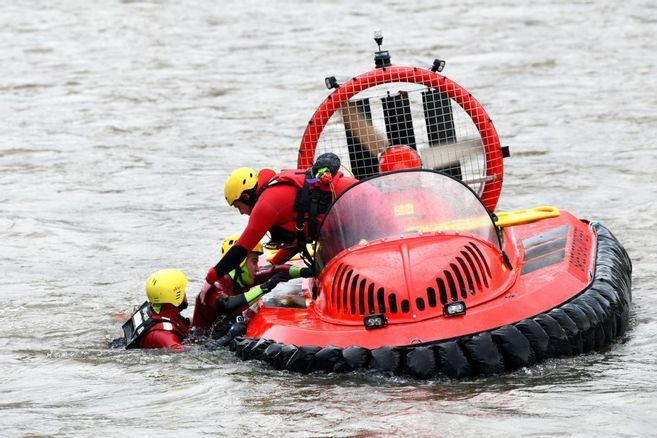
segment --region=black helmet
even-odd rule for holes
[[[328,168],[331,173],[334,177],[340,168],[341,163],[339,158],[335,153],[328,152],[318,156],[314,163],[312,169],[312,173],[315,177],[319,171],[324,168]]]

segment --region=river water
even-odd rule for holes
[[[656,262],[657,106],[657,7],[651,0],[528,1],[350,2],[345,0],[304,2],[124,1],[23,1],[3,2],[0,8],[0,290],[0,436],[176,435],[367,436],[656,436],[657,378]],[[310,115],[326,95],[324,76],[349,77],[371,69],[374,28],[381,28],[395,64],[429,67],[436,56],[447,60],[446,75],[470,90],[487,109],[512,157],[505,161],[505,184],[499,207],[504,210],[549,204],[607,225],[625,245],[635,265],[631,330],[608,351],[548,362],[506,375],[471,381],[419,381],[361,373],[342,375],[300,375],[272,370],[260,363],[237,361],[229,352],[176,354],[109,350],[106,343],[121,333],[116,315],[143,301],[143,282],[153,270],[177,266],[190,277],[190,299],[197,293],[207,268],[217,261],[219,239],[242,228],[245,220],[225,205],[221,189],[228,173],[236,166],[284,168],[294,166],[299,142]]]

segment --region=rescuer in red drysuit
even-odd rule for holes
[[[181,271],[174,269],[166,269],[153,273],[146,282],[146,290],[148,299],[129,319],[123,326],[127,349],[136,348],[150,349],[155,348],[166,348],[175,351],[182,351],[188,348],[183,342],[189,331],[189,320],[179,313],[187,307],[187,300],[185,290],[188,280]]]
[[[283,263],[300,251],[305,251],[306,243],[316,240],[319,225],[322,218],[336,197],[358,180],[344,176],[338,170],[340,165],[339,158],[334,154],[328,153],[320,156],[310,172],[299,170],[289,170],[276,174],[270,169],[264,169],[259,172],[249,168],[239,168],[230,175],[226,183],[224,191],[228,204],[238,209],[240,213],[250,215],[249,221],[239,240],[235,244],[208,273],[205,282],[212,284],[237,267],[245,258],[249,248],[253,248],[268,231],[271,235],[272,241],[284,246],[272,260],[273,264]]]
[[[241,326],[235,326],[236,319],[246,308],[275,287],[279,282],[283,282],[293,278],[312,276],[312,272],[309,268],[290,265],[274,265],[264,269],[258,270],[258,257],[263,254],[263,245],[259,242],[248,254],[246,259],[235,269],[211,285],[206,283],[196,298],[191,325],[194,336],[209,336],[216,338],[225,335],[227,330],[232,326],[232,337],[236,336]],[[228,252],[239,239],[240,235],[232,235],[223,240],[222,247],[222,255]]]

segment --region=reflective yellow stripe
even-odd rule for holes
[[[257,286],[244,293],[245,300],[246,300],[249,305],[250,305],[258,299],[264,294],[260,286]]]

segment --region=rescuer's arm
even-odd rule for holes
[[[282,249],[278,250],[271,260],[272,264],[280,264],[284,263],[292,258],[298,251],[296,248],[292,249],[284,248],[280,248]]]
[[[286,264],[280,265],[273,265],[265,269],[258,270],[253,281],[255,285],[261,284],[277,273],[285,273],[289,274],[291,279],[302,277],[307,278],[312,277],[314,273],[312,269],[304,267]]]
[[[293,266],[295,265],[291,266],[288,272],[291,278],[297,278],[301,277],[305,278],[309,278],[314,276],[314,270],[311,268],[303,266]]]
[[[277,219],[279,212],[267,199],[260,199],[253,208],[247,226],[236,243],[232,246],[214,267],[214,275],[209,271],[206,281],[211,285],[220,278],[239,266],[241,262],[245,259],[249,251],[256,246],[256,245],[273,225]]]
[[[287,281],[291,278],[289,273],[280,272],[275,274],[269,279],[263,283],[242,294],[226,297],[219,297],[217,300],[217,306],[219,313],[228,314],[243,306],[252,304],[255,302],[265,294],[271,291],[278,283]]]

